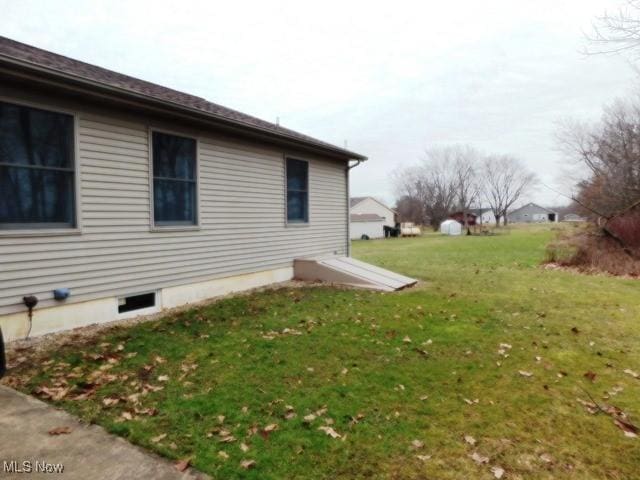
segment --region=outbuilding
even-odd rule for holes
[[[507,220],[508,218],[508,223],[539,223],[558,222],[558,213],[534,203],[529,203],[521,207],[508,213]]]
[[[352,239],[360,239],[364,233],[370,238],[381,238],[385,236],[384,231],[385,227],[396,228],[396,212],[379,200],[372,197],[352,197],[350,200],[350,215],[351,222],[350,231],[350,235]]]
[[[454,236],[458,236],[462,234],[462,225],[456,220],[449,219],[442,222],[440,226],[440,231],[442,234]]]
[[[351,222],[350,229],[350,233],[351,239],[361,239],[363,238],[370,239],[383,238],[383,233],[385,218],[375,214],[351,214],[350,217]]]

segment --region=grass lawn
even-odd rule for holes
[[[640,371],[640,283],[634,280],[582,275],[539,267],[547,243],[555,234],[547,227],[532,227],[493,237],[444,237],[430,234],[421,238],[354,242],[354,257],[421,279],[419,286],[396,294],[317,287],[283,289],[235,297],[156,321],[112,329],[80,348],[75,344],[44,353],[38,368],[23,360],[3,382],[45,398],[59,406],[151,450],[176,460],[189,458],[194,466],[216,478],[293,479],[395,478],[402,479],[490,479],[503,468],[505,478],[631,479],[640,477],[640,438],[628,438],[607,413],[591,414],[578,400],[590,401],[586,391],[602,406],[615,405],[628,414],[628,420],[640,426],[640,380],[623,370]],[[241,461],[256,461],[244,469]]]

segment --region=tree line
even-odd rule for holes
[[[496,219],[496,225],[507,224],[507,215],[514,204],[534,187],[538,181],[537,176],[524,165],[518,158],[508,155],[484,155],[470,145],[450,145],[428,149],[419,164],[399,169],[394,172],[393,179],[396,196],[398,200],[396,208],[401,219],[419,224],[430,225],[435,229],[453,212],[462,212],[465,221],[470,210],[476,208],[490,208]]]

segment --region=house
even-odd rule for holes
[[[509,223],[535,223],[558,222],[558,214],[552,211],[534,203],[529,203],[511,212],[509,212],[507,218]]]
[[[375,214],[351,214],[350,217],[351,224],[350,225],[350,233],[351,239],[360,239],[365,236],[369,238],[382,238],[383,234],[385,218]]]
[[[492,209],[490,208],[476,208],[469,211],[476,216],[477,225],[495,225],[496,219]]]
[[[292,279],[295,259],[326,255],[348,256],[350,247],[348,209],[349,162],[366,160],[364,156],[219,105],[200,98],[0,37],[0,325],[7,340],[102,322],[151,313],[231,292]],[[387,224],[390,209],[380,208]]]
[[[350,229],[352,239],[360,239],[364,233],[370,238],[380,238],[384,237],[384,226],[396,228],[396,215],[394,211],[378,200],[372,197],[352,197],[350,200],[350,218],[351,222]]]
[[[458,222],[462,225],[464,225],[465,213],[462,211],[457,211],[449,215],[449,218]],[[477,217],[474,213],[470,212],[466,212],[466,218],[468,226],[474,226],[478,223]]]

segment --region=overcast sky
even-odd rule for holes
[[[374,195],[391,202],[394,196],[389,174],[399,166],[418,162],[427,147],[452,143],[468,143],[485,152],[514,154],[536,170],[546,184],[556,184],[565,159],[555,149],[553,133],[557,120],[568,116],[597,121],[603,105],[633,92],[638,76],[622,56],[585,56],[580,53],[594,17],[620,5],[620,0],[415,1],[320,1],[166,1],[68,1],[0,0],[0,35],[193,94],[274,122],[279,116],[281,124],[343,147],[346,140],[349,148],[370,157],[368,162],[352,171],[352,195]],[[562,198],[542,187],[529,199],[549,205],[563,202]]]

